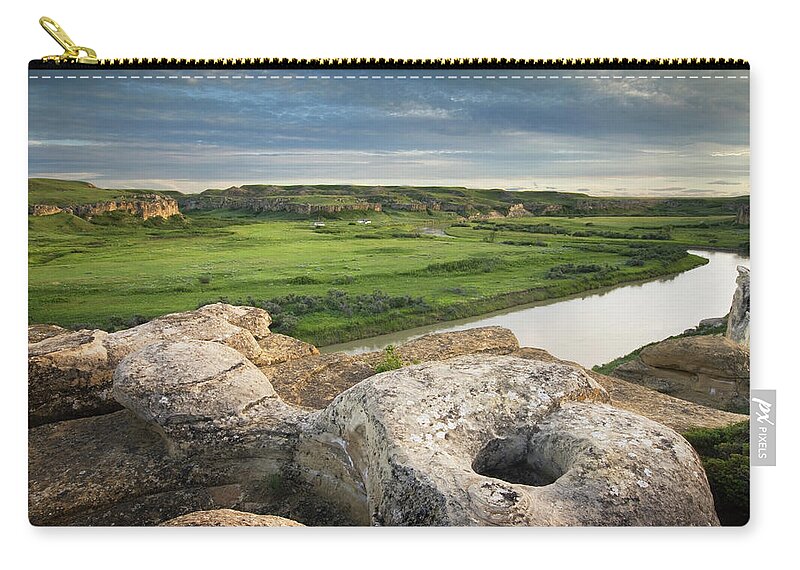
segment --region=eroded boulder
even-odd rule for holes
[[[184,527],[194,527],[199,526],[222,527],[233,526],[237,527],[246,526],[291,527],[300,527],[304,525],[293,520],[278,516],[270,515],[261,515],[228,509],[216,509],[216,510],[192,512],[164,522],[159,526]]]
[[[290,361],[311,357],[319,354],[319,350],[313,345],[292,337],[277,333],[271,333],[261,337],[257,341],[261,349],[260,353],[252,359],[256,365],[267,367]]]
[[[361,381],[375,374],[374,368],[357,357],[339,353],[330,353],[292,360],[273,366],[261,368],[280,396],[286,402],[306,408],[321,409],[327,405],[340,393]]]
[[[405,363],[410,364],[447,359],[470,354],[508,354],[518,349],[520,344],[511,330],[497,326],[490,326],[450,332],[429,334],[409,341],[400,345],[395,348],[395,355]],[[369,364],[375,364],[380,361],[385,353],[379,351],[358,356]]]
[[[705,335],[668,339],[644,348],[637,357],[618,366],[613,372],[614,376],[643,385],[649,388],[697,403],[722,408],[741,407],[749,392],[749,349],[721,335]]]
[[[218,303],[192,311],[166,315],[133,328],[111,333],[98,330],[69,332],[49,324],[29,327],[29,338],[37,342],[29,343],[29,424],[34,425],[107,413],[121,408],[111,396],[111,379],[115,368],[126,356],[155,342],[198,340],[211,341],[229,346],[246,357],[257,361],[263,352],[260,341],[268,345],[270,317],[264,310],[252,307],[239,307]],[[286,359],[293,357],[298,349],[290,349],[288,343],[278,343],[269,353],[271,359],[281,359],[281,349],[287,349]]]
[[[706,336],[693,336],[669,339],[644,348],[640,354],[640,359],[649,366],[722,378],[736,379],[749,377],[749,352],[730,340],[720,335],[708,335]]]
[[[37,426],[45,423],[111,412],[120,408],[111,395],[111,380],[113,372],[105,343],[108,333],[98,330],[82,330],[54,335],[29,345],[28,350],[28,414],[30,426]]]
[[[690,445],[671,429],[628,412],[607,406],[608,395],[583,369],[564,364],[503,356],[479,355],[412,366],[374,376],[340,395],[319,416],[316,431],[303,436],[296,461],[317,491],[343,503],[357,521],[381,525],[718,525],[704,471]]]
[[[178,342],[162,341],[151,344],[123,359],[115,371],[113,383],[113,392],[115,399],[143,420],[167,429],[176,424],[228,419],[238,417],[261,401],[276,397],[273,387],[261,371],[240,353],[228,346],[208,341],[191,340]]]
[[[156,524],[166,517],[175,516],[194,510],[213,508],[214,503],[204,487],[192,481],[193,464],[170,457],[161,437],[127,410],[121,410],[110,414],[47,424],[28,431],[29,519],[33,525],[99,525],[110,524],[139,525]]]
[[[48,324],[33,324],[28,327],[28,343],[33,344],[49,338],[70,332],[69,330],[56,325]]]
[[[210,341],[229,346],[248,358],[257,358],[261,349],[251,330],[234,323],[249,323],[257,331],[263,331],[270,322],[268,314],[260,309],[251,309],[260,312],[254,315],[249,312],[241,314],[234,309],[248,309],[224,304],[207,305],[194,311],[165,315],[138,326],[109,334],[105,342],[111,359],[116,364],[128,355],[155,342],[162,341],[188,341],[193,340]]]
[[[237,306],[224,303],[215,303],[200,307],[193,313],[212,316],[226,321],[233,325],[247,330],[252,334],[254,338],[259,339],[270,334],[271,317],[266,311],[260,308],[248,306]]]
[[[287,402],[308,408],[321,409],[328,405],[336,396],[361,381],[374,375],[386,356],[384,350],[368,353],[349,355],[342,353],[330,353],[302,358],[293,358],[276,365],[262,365],[261,369],[267,376],[280,396]],[[508,354],[520,348],[517,339],[510,330],[500,327],[482,327],[468,330],[426,335],[395,347],[394,354],[403,365],[432,361],[438,361],[469,354]],[[280,349],[279,354],[293,354],[310,352],[310,345],[291,338],[287,345],[281,340],[279,345],[288,347]],[[259,341],[262,347],[268,346],[277,335],[272,335]],[[268,354],[273,354],[274,350],[264,350]]]
[[[607,392],[611,398],[612,405],[632,412],[667,426],[681,433],[693,428],[718,428],[748,420],[747,416],[717,409],[667,395],[635,383],[602,374],[586,368],[586,373],[599,383]],[[577,363],[561,360],[541,349],[525,347],[513,353],[514,356],[548,362],[558,362],[572,366],[579,367]]]

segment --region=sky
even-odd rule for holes
[[[541,190],[576,191],[598,196],[731,196],[749,194],[749,82],[744,71],[681,72],[668,77],[658,72],[559,72],[557,76],[539,71],[308,71],[104,71],[77,72],[41,70],[29,73],[29,176],[84,180],[106,188],[144,188],[190,192],[248,184],[301,184],[440,185],[530,191]]]

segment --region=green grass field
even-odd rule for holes
[[[277,214],[256,216],[242,211],[193,212],[183,218],[142,220],[117,212],[88,221],[66,214],[29,218],[29,319],[31,323],[47,322],[69,327],[121,328],[164,313],[187,310],[218,299],[264,306],[275,316],[275,329],[323,345],[481,313],[528,302],[567,295],[589,289],[686,270],[704,261],[684,253],[687,246],[737,249],[748,242],[748,227],[735,226],[731,217],[518,218],[484,222],[464,222],[446,214],[370,213],[371,225],[357,224],[363,213],[349,213],[316,229],[309,220],[288,219]],[[446,232],[445,236],[428,235],[431,231]],[[565,233],[544,233],[555,228]]]

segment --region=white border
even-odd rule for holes
[[[4,187],[3,258],[4,278],[0,280],[5,302],[3,333],[5,406],[2,418],[5,441],[3,535],[7,559],[35,567],[84,568],[159,568],[176,563],[186,567],[254,566],[395,568],[540,566],[589,567],[744,567],[776,562],[774,547],[788,537],[796,517],[795,459],[791,454],[798,425],[791,408],[798,394],[795,355],[798,322],[796,262],[798,200],[795,168],[797,161],[796,63],[791,56],[796,20],[776,6],[733,1],[721,2],[671,1],[663,5],[632,2],[523,3],[500,0],[478,4],[408,0],[401,3],[355,2],[227,2],[219,4],[153,2],[68,4],[44,0],[34,3],[13,3],[4,11],[3,143]],[[751,61],[753,230],[753,386],[777,389],[782,411],[778,437],[778,467],[753,470],[753,523],[742,529],[479,529],[341,530],[307,529],[297,533],[242,530],[165,533],[159,529],[32,529],[26,522],[25,362],[26,234],[25,227],[27,60],[58,51],[35,22],[42,14],[56,19],[76,41],[96,49],[101,57],[372,57],[415,58],[466,57],[552,58],[611,57],[734,57]]]

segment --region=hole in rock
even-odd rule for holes
[[[530,486],[544,486],[554,483],[566,471],[541,442],[537,442],[531,435],[520,434],[491,440],[479,451],[473,462],[472,467],[475,472],[482,475],[498,479],[514,484],[522,484]]]

